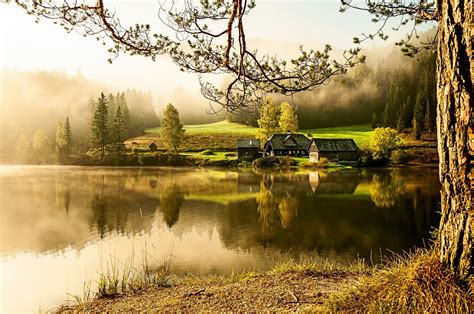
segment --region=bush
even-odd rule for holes
[[[389,160],[391,156],[392,151],[400,147],[403,143],[402,139],[399,136],[397,131],[393,129],[389,128],[376,128],[371,138],[369,146],[370,151],[373,159],[378,160],[384,159]]]
[[[266,157],[258,158],[253,161],[252,166],[256,168],[280,168],[278,169],[288,168],[296,165],[296,162],[290,157],[285,156],[285,157],[268,156]]]
[[[366,148],[361,148],[360,151],[360,159],[359,166],[366,167],[377,167],[384,166],[390,161],[386,158],[376,159],[375,160],[370,149]]]
[[[211,150],[208,149],[203,151],[200,153],[203,155],[215,155],[215,152]]]
[[[407,162],[408,158],[408,156],[405,150],[395,150],[391,152],[391,156],[390,159],[391,163],[396,164],[403,164]]]
[[[321,159],[317,162],[313,162],[311,161],[303,162],[301,165],[301,167],[306,168],[310,168],[315,167],[320,168],[325,167],[329,164],[329,160],[326,158],[319,158]]]

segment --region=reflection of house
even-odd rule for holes
[[[157,150],[157,146],[154,142],[150,144],[149,147],[149,151],[152,152],[156,152]]]
[[[264,146],[264,151],[266,155],[277,156],[287,155],[296,156],[304,156],[308,154],[308,151],[307,151],[310,141],[307,137],[302,134],[282,133],[284,134],[273,134],[267,141]]]
[[[320,179],[319,172],[315,171],[316,172],[310,172],[309,175],[309,184],[312,191],[314,194],[317,189],[318,188]]]
[[[310,142],[308,150],[309,154],[310,161],[314,162],[318,162],[322,158],[326,158],[330,161],[348,161],[357,162],[359,158],[359,152],[358,148],[353,139],[327,139],[313,138]]]
[[[240,139],[237,141],[238,159],[254,159],[258,157],[259,150],[260,146],[260,141],[256,139]]]

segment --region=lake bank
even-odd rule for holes
[[[361,261],[344,266],[326,261],[304,261],[283,263],[266,272],[250,272],[225,276],[193,276],[177,278],[168,281],[168,285],[152,286],[138,292],[115,296],[111,298],[97,298],[72,307],[63,306],[59,308],[59,312],[110,312],[143,311],[200,312],[204,311],[219,312],[260,312],[264,311],[277,312],[288,311],[335,312],[436,312],[467,313],[473,311],[474,297],[472,286],[461,286],[456,283],[452,274],[444,270],[439,261],[435,250],[418,250],[413,253],[393,258],[383,266],[369,267]]]

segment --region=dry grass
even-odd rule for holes
[[[323,307],[314,308],[310,309],[316,311],[322,310],[350,312],[375,312],[379,313],[394,312],[413,312],[472,313],[474,304],[472,287],[463,289],[456,282],[454,275],[445,269],[439,261],[435,251],[424,250],[420,249],[413,253],[395,257],[384,266],[380,268],[376,268],[371,274],[360,277],[356,284],[334,294]]]

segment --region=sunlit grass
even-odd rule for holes
[[[351,138],[360,146],[365,146],[369,143],[373,130],[369,124],[365,124],[361,125],[338,127],[307,129],[302,130],[299,132],[306,135],[310,133],[312,137],[325,138]],[[243,136],[254,137],[256,136],[258,128],[236,123],[232,123],[225,121],[222,121],[214,123],[195,125],[185,125],[184,127],[187,135],[200,134],[238,134]],[[160,128],[152,128],[145,131],[150,135],[159,134]]]
[[[461,288],[456,281],[455,276],[440,263],[438,253],[432,250],[420,249],[413,253],[395,256],[385,266],[377,267],[369,274],[358,279],[357,284],[349,286],[333,295],[323,306],[324,311],[335,312],[400,313],[472,313],[474,302],[474,295],[471,286],[471,290]],[[312,308],[314,312],[322,308]]]
[[[184,129],[186,130],[186,134],[225,134],[232,133],[243,134],[251,136],[256,136],[257,128],[237,123],[232,123],[224,120],[219,122],[206,124],[192,125],[184,125]],[[153,128],[148,130],[147,128],[146,133],[159,133],[160,128]]]
[[[256,199],[258,193],[236,193],[234,194],[221,194],[209,195],[193,194],[186,196],[186,200],[193,200],[206,201],[220,204],[225,205],[235,202],[243,201],[251,199]]]
[[[367,146],[373,133],[373,130],[369,124],[365,124],[363,125],[359,125],[339,127],[322,128],[302,130],[301,133],[311,133],[312,137],[321,138],[350,138],[354,140],[359,147]]]

